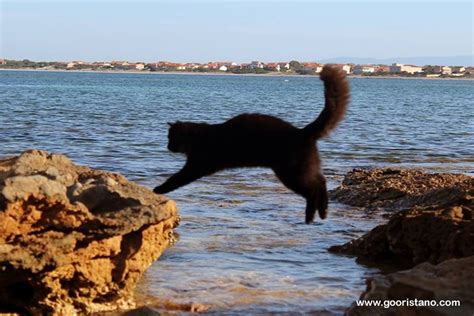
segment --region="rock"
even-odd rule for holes
[[[341,185],[330,193],[331,198],[343,203],[354,206],[363,207],[370,209],[378,208],[382,208],[389,211],[418,206],[438,204],[443,205],[456,203],[464,198],[466,190],[472,189],[474,182],[473,178],[465,175],[457,174],[435,174],[425,173],[419,170],[403,170],[387,168],[388,169],[372,169],[368,170],[356,169],[349,172],[345,177]]]
[[[121,313],[120,316],[132,316],[161,315],[160,310],[165,311],[164,314],[173,314],[173,312],[196,313],[201,313],[209,311],[210,306],[198,303],[178,303],[167,300],[161,301],[155,299],[155,302],[149,304],[132,310],[130,310],[125,313]]]
[[[376,263],[398,265],[406,268],[425,261],[433,263],[438,263],[451,258],[459,258],[474,255],[474,222],[470,219],[463,219],[456,216],[443,215],[444,209],[421,209],[415,208],[411,210],[400,212],[392,217],[387,224],[378,226],[368,233],[360,238],[343,245],[331,247],[329,251],[357,255],[359,261]],[[472,212],[472,205],[465,212]]]
[[[335,190],[337,198],[359,206],[364,206],[370,209],[375,206],[384,210],[388,209],[394,213],[386,224],[379,226],[360,238],[343,245],[330,247],[330,251],[334,252],[357,255],[359,261],[376,265],[389,264],[401,267],[411,267],[419,263],[427,261],[434,264],[453,258],[460,258],[474,255],[474,183],[473,178],[464,175],[436,174],[428,174],[417,171],[387,169],[383,170],[355,170],[348,175],[340,188]],[[391,192],[402,192],[399,194],[377,195],[381,192]],[[344,191],[348,196],[344,198]]]
[[[349,316],[364,315],[445,315],[471,315],[474,310],[474,256],[461,259],[451,259],[437,265],[433,265],[429,263],[423,263],[409,270],[397,272],[386,275],[380,275],[368,279],[366,291],[360,296],[360,300],[383,300],[382,304],[389,304],[389,300],[399,300],[398,305],[405,304],[405,306],[391,306],[391,308],[359,306],[354,302],[345,314]],[[455,300],[460,301],[460,306],[441,307],[429,306],[429,301],[435,300],[438,304],[442,300]],[[392,305],[397,302],[391,301]],[[414,307],[414,303],[419,305]]]
[[[64,155],[50,154],[44,151],[31,150],[16,157],[0,161],[0,307],[38,315],[45,314],[70,315],[135,307],[133,293],[134,287],[144,271],[154,262],[174,239],[173,230],[179,220],[174,202],[145,188],[128,181],[120,175],[75,165]]]

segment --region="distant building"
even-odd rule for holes
[[[378,73],[388,73],[390,71],[390,67],[385,65],[379,65],[375,66],[375,72]]]
[[[453,72],[452,71],[451,67],[447,66],[443,66],[441,69],[441,73],[445,75],[449,75]]]
[[[316,69],[319,65],[318,63],[310,62],[303,62],[302,65],[303,67],[311,69]]]
[[[262,69],[264,68],[264,64],[262,62],[258,61],[253,61],[249,64],[249,68],[254,69],[258,68]]]
[[[303,62],[299,64],[303,67],[304,72],[305,71],[309,71],[312,72],[317,73],[321,72],[322,68],[322,65],[318,63],[314,62]]]
[[[176,63],[165,61],[160,61],[156,63],[156,68],[161,69],[175,69],[181,65],[182,64]]]
[[[5,59],[0,59],[0,65],[5,65],[7,63]]]
[[[466,67],[465,69],[465,73],[473,75],[474,73],[474,67]]]
[[[452,73],[458,73],[462,74],[466,72],[466,68],[462,66],[453,66],[455,67],[451,67],[452,71]]]
[[[323,67],[323,65],[320,65],[318,66],[314,69],[315,73],[320,73],[322,71]]]
[[[130,64],[129,65],[128,61],[112,61],[110,64],[114,66],[129,66]]]
[[[135,65],[135,69],[138,70],[144,70],[145,66],[145,64],[143,63],[138,63]]]
[[[352,70],[353,74],[361,74],[374,73],[375,71],[375,67],[370,65],[355,65]]]
[[[339,64],[335,65],[337,66],[343,70],[345,72],[347,73],[345,74],[350,74],[351,72],[351,65],[347,64]]]
[[[267,70],[280,72],[281,68],[279,64],[274,62],[270,62],[265,65],[265,69]]]
[[[66,68],[70,69],[75,67],[76,64],[73,62],[71,62],[67,64],[66,67]]]
[[[412,65],[408,65],[395,63],[390,66],[390,72],[396,74],[402,73],[404,72],[412,74],[419,73],[423,72],[423,71],[422,67]]]
[[[423,72],[427,74],[427,75],[430,74],[440,75],[442,72],[442,67],[440,66],[434,65],[429,65],[422,68]],[[435,76],[430,76],[433,77]]]
[[[196,63],[187,63],[184,65],[186,69],[196,69],[200,67],[200,64]]]
[[[217,69],[219,68],[219,64],[215,62],[209,62],[207,65],[209,69]]]
[[[275,68],[278,71],[284,71],[282,70],[288,71],[290,68],[290,66],[288,62],[277,62]]]
[[[228,69],[226,65],[223,65],[219,67],[219,71],[221,71],[226,72]]]
[[[454,66],[450,68],[452,71],[450,75],[456,77],[460,77],[465,75],[466,73],[466,68],[462,66]]]

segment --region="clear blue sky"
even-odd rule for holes
[[[265,61],[276,60],[316,60],[344,56],[381,58],[415,56],[452,56],[473,54],[473,1],[458,2],[414,1],[329,2],[315,1],[206,1],[45,1],[0,0],[1,20],[0,57],[11,59],[54,60],[123,60],[148,62],[162,60],[205,62],[219,60],[243,62],[257,59]]]

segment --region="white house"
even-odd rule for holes
[[[393,73],[399,73],[406,72],[411,74],[424,72],[423,71],[422,67],[418,66],[401,64],[397,63],[395,63],[390,66],[390,72]]]
[[[355,74],[374,73],[375,72],[375,68],[374,66],[364,65],[357,65],[355,67],[354,65],[352,72]]]
[[[341,65],[343,66],[341,67],[344,72],[345,70],[346,74],[352,73],[351,72],[351,66],[346,64],[345,65]]]
[[[228,70],[227,66],[223,65],[219,67],[219,71],[227,72],[226,71]]]
[[[144,70],[145,66],[143,63],[137,63],[135,66],[136,70]]]
[[[264,64],[262,62],[258,61],[252,61],[249,66],[249,68],[254,69],[258,68],[262,69],[264,68]]]
[[[451,67],[447,66],[443,66],[441,69],[441,73],[446,75],[450,75],[452,72],[452,71]]]
[[[317,66],[315,69],[315,73],[320,73],[322,71],[323,67],[322,64],[321,66]]]

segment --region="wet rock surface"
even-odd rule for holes
[[[179,220],[174,202],[145,188],[128,181],[120,175],[75,165],[65,156],[34,150],[9,159],[0,160],[0,308],[37,314],[52,314],[65,315],[134,308],[133,290],[142,273],[154,262],[174,239],[173,230]]]
[[[374,277],[367,280],[367,290],[361,295],[360,300],[371,301],[379,300],[387,306],[374,307],[358,306],[354,302],[345,314],[350,316],[365,315],[471,315],[474,310],[474,256],[465,258],[448,260],[436,265],[425,263],[418,265],[412,269]],[[453,306],[431,306],[432,302],[439,305],[451,304]],[[459,306],[454,305],[459,303]]]
[[[331,193],[334,199],[370,210],[376,208],[393,214],[386,224],[378,226],[365,235],[344,245],[331,247],[329,251],[356,255],[360,261],[381,264],[385,263],[397,265],[401,267],[411,267],[419,263],[427,261],[434,264],[453,258],[460,258],[474,255],[474,179],[465,175],[443,174],[430,174],[415,170],[374,169],[376,170],[355,170],[349,173],[344,180],[342,185]]]

